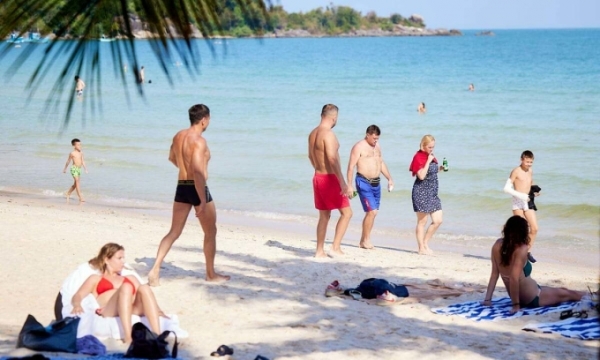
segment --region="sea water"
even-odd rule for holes
[[[481,37],[470,31],[459,37],[391,38],[230,39],[213,42],[214,53],[203,39],[195,41],[201,55],[198,74],[191,77],[176,57],[166,64],[174,75],[174,86],[162,72],[147,41],[135,41],[148,83],[143,85],[144,98],[137,97],[129,64],[128,100],[120,79],[114,76],[110,45],[101,45],[102,81],[99,94],[90,90],[100,85],[94,78],[83,78],[87,85],[83,99],[74,103],[72,120],[63,132],[65,98],[57,109],[45,109],[45,101],[68,54],[60,54],[57,63],[29,101],[26,85],[46,45],[28,44],[12,49],[0,62],[3,79],[0,88],[0,184],[4,190],[29,191],[50,197],[60,197],[73,181],[68,173],[61,173],[71,148],[70,138],[81,138],[89,174],[82,174],[82,188],[87,201],[116,206],[168,210],[174,195],[178,171],[167,159],[173,134],[189,125],[187,110],[192,104],[203,103],[211,108],[211,123],[205,135],[211,151],[209,187],[220,211],[255,219],[274,219],[314,225],[316,221],[311,182],[313,171],[307,156],[307,134],[319,123],[321,107],[328,102],[340,107],[337,132],[344,175],[351,146],[364,137],[366,127],[376,123],[381,129],[380,146],[396,187],[390,194],[384,190],[373,236],[394,237],[413,233],[416,220],[411,203],[412,176],[407,169],[423,135],[435,135],[437,159],[448,158],[450,170],[439,175],[444,221],[435,238],[440,242],[486,248],[499,235],[503,224],[511,214],[511,198],[501,190],[511,170],[519,165],[522,150],[534,151],[534,182],[543,189],[537,200],[539,228],[537,244],[561,251],[598,252],[600,200],[600,29],[582,30],[498,30],[495,37]],[[358,200],[352,200],[352,227],[359,228],[363,213]],[[17,71],[9,68],[28,47],[37,47]],[[428,112],[420,116],[415,109],[425,101]],[[92,116],[90,108],[93,101],[103,107]],[[467,91],[470,82],[475,85],[475,92]]]

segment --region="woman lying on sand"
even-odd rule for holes
[[[500,275],[512,301],[511,313],[515,313],[522,308],[534,308],[544,306],[553,306],[568,301],[579,301],[585,293],[564,288],[541,287],[530,277],[532,266],[527,257],[529,241],[529,228],[526,219],[519,216],[512,216],[506,223],[503,230],[503,237],[497,240],[493,246],[491,253],[492,269],[485,299],[482,304],[490,306],[493,293]]]
[[[97,315],[105,317],[120,317],[125,334],[124,343],[131,343],[131,315],[146,316],[154,333],[160,333],[160,327],[159,316],[167,317],[159,308],[151,288],[147,284],[142,286],[135,276],[121,276],[120,274],[124,267],[124,248],[120,245],[113,243],[107,243],[101,249],[98,255],[88,262],[94,268],[101,271],[103,275],[91,275],[83,284],[72,298],[73,314],[80,314],[84,312],[80,302],[89,294],[93,294],[100,306],[96,311]]]

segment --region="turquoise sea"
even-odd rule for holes
[[[57,198],[72,184],[71,176],[62,172],[73,136],[81,139],[90,173],[82,176],[82,186],[88,202],[167,212],[173,198],[177,172],[167,159],[170,142],[175,132],[188,126],[187,109],[195,103],[207,103],[213,116],[206,137],[212,152],[209,186],[222,214],[231,213],[253,219],[277,219],[309,224],[317,223],[312,196],[312,169],[307,157],[307,134],[319,123],[321,106],[332,102],[340,107],[337,131],[344,174],[351,146],[363,137],[367,125],[380,125],[382,152],[395,181],[394,192],[384,193],[372,241],[413,233],[415,219],[411,203],[412,178],[407,168],[423,134],[436,136],[436,157],[449,159],[450,171],[440,175],[440,193],[445,219],[434,242],[486,248],[499,234],[502,224],[511,214],[511,199],[501,191],[512,168],[518,166],[520,153],[527,148],[535,153],[534,182],[544,189],[536,200],[540,230],[536,245],[550,249],[598,253],[600,216],[600,30],[499,30],[494,37],[478,37],[468,30],[463,37],[392,38],[248,39],[214,41],[214,55],[203,40],[197,44],[202,56],[199,75],[192,79],[173,59],[174,87],[168,83],[146,41],[137,41],[146,76],[153,83],[144,85],[145,98],[137,98],[130,78],[129,104],[119,78],[114,76],[108,43],[103,51],[102,111],[93,116],[89,110],[94,80],[84,78],[88,86],[83,101],[75,103],[73,119],[65,132],[60,134],[64,107],[39,120],[55,76],[44,82],[28,104],[25,86],[46,45],[24,44],[0,60],[0,178],[0,190],[20,190]],[[18,71],[6,71],[27,47],[38,46]],[[357,200],[353,200],[353,226],[360,226],[363,213]],[[426,102],[428,114],[418,115],[415,108],[420,101]],[[466,91],[471,82],[477,91]]]

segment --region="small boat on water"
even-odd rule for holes
[[[107,37],[104,35],[103,34],[99,40],[102,42],[111,42],[116,40],[115,38],[111,38]]]
[[[19,35],[15,33],[11,33],[10,37],[7,41],[8,43],[15,44],[20,44],[26,41],[25,40],[22,36],[17,36]]]

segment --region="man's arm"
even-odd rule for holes
[[[392,191],[394,185],[392,177],[387,167],[386,163],[385,163],[382,158],[382,164],[381,171],[388,181],[388,191]]]
[[[173,142],[170,148],[169,155],[169,161],[175,165],[178,169],[178,165],[176,161],[176,158],[173,147],[174,146],[174,142]]]
[[[357,165],[358,161],[360,157],[360,149],[358,145],[359,144],[355,144],[352,149],[350,155],[347,171],[347,194],[345,195],[351,196],[354,191],[353,185],[353,175],[354,169]]]
[[[342,174],[340,161],[339,154],[339,144],[333,132],[331,132],[324,137],[325,156],[328,163],[330,167],[334,172],[337,177],[341,187],[342,193],[346,193],[348,189],[346,183]]]
[[[207,149],[205,140],[201,138],[196,143],[193,151],[191,164],[194,182],[196,190],[201,202],[201,206],[206,204],[206,194],[205,190],[206,184],[206,175],[207,171],[206,166],[207,164],[205,156]]]

